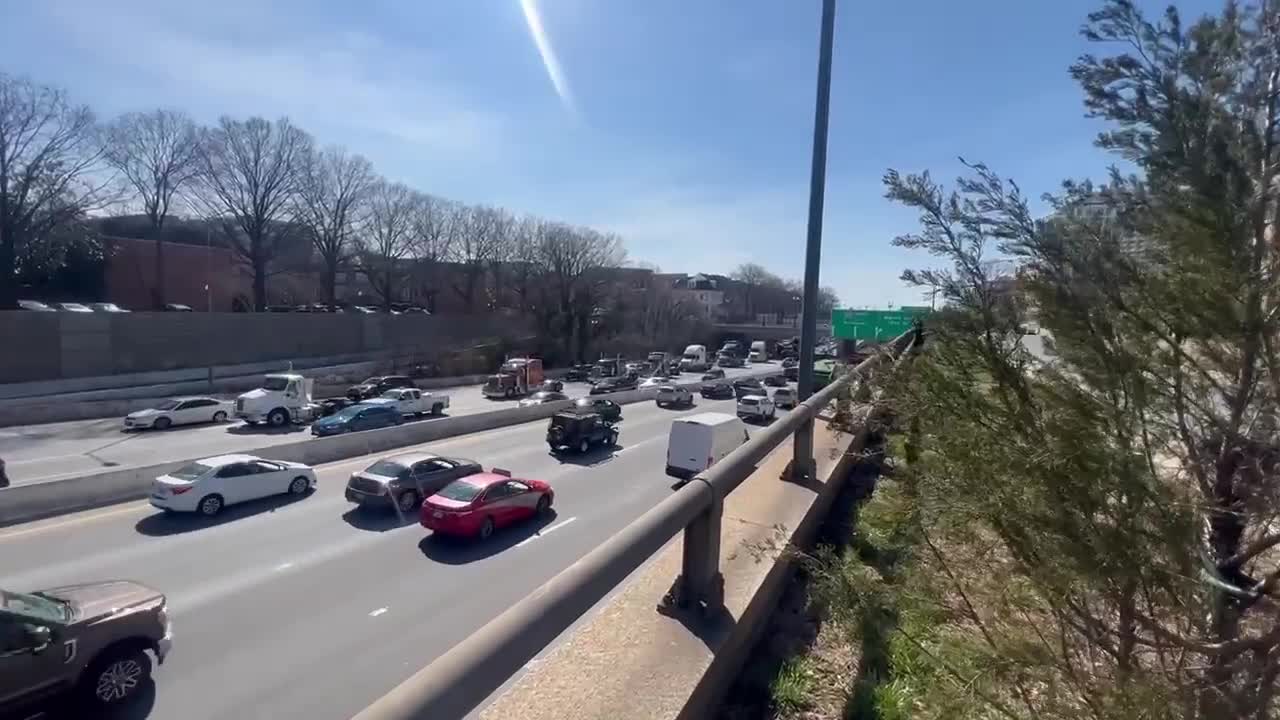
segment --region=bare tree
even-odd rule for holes
[[[352,236],[375,180],[372,164],[361,155],[349,153],[342,147],[330,147],[318,152],[307,153],[299,191],[300,209],[298,221],[306,230],[324,266],[322,284],[326,302],[333,304],[336,300],[336,287],[339,268],[346,261]]]
[[[449,257],[452,245],[457,234],[462,207],[458,204],[429,194],[419,194],[416,201],[412,223],[412,253],[415,258],[413,276],[414,291],[427,299],[426,305],[432,309],[434,305],[433,299],[437,291],[435,285],[437,278],[436,273],[441,262]]]
[[[560,319],[561,335],[565,340],[567,351],[580,358],[584,351],[588,324],[600,289],[607,280],[601,270],[622,265],[626,254],[619,236],[555,222],[542,222],[538,229],[538,257],[547,274],[546,281]]]
[[[129,190],[136,195],[150,224],[150,231],[155,244],[155,282],[152,292],[152,306],[157,309],[163,308],[165,301],[163,227],[174,201],[183,188],[199,170],[199,134],[196,123],[184,113],[170,110],[158,109],[146,113],[136,112],[120,116],[107,127],[104,157],[107,163],[118,172]]]
[[[93,171],[102,157],[100,137],[93,114],[87,106],[72,104],[60,89],[34,84],[28,80],[0,73],[0,308],[14,307],[16,299],[16,279],[23,257],[32,252],[56,230],[80,217],[103,201],[104,185],[93,178]]]
[[[395,300],[406,272],[405,261],[414,250],[415,224],[419,214],[420,196],[403,184],[380,180],[373,187],[370,195],[368,218],[363,228],[360,266],[378,295],[384,308],[388,309]]]
[[[305,161],[312,148],[311,137],[284,117],[273,123],[257,116],[241,122],[224,116],[216,127],[206,133],[201,146],[200,170],[195,184],[197,201],[212,222],[218,222],[230,246],[251,266],[255,309],[262,311],[267,303],[266,280],[282,240],[295,230],[296,202]]]
[[[500,210],[485,206],[472,206],[460,213],[458,231],[450,253],[451,260],[460,266],[461,277],[452,284],[468,312],[475,309],[478,291],[497,249],[496,237],[500,220]]]
[[[732,278],[743,284],[743,298],[745,312],[754,320],[757,308],[758,291],[763,288],[781,287],[783,281],[776,275],[757,263],[743,263],[733,272]]]

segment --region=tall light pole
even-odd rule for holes
[[[823,0],[820,36],[820,47],[813,141],[803,300],[798,394],[802,402],[813,392],[814,354],[816,342],[819,279],[824,201],[833,37],[834,29],[835,0]],[[794,435],[792,473],[796,476],[812,477],[814,473],[813,442],[813,421],[801,425]]]

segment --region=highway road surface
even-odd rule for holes
[[[0,458],[4,458],[11,483],[17,484],[92,473],[119,467],[142,466],[183,459],[256,449],[276,444],[299,441],[310,437],[308,426],[291,426],[277,430],[235,422],[219,425],[182,426],[163,431],[135,431],[126,433],[121,430],[122,417],[0,428]],[[434,389],[429,392],[449,395],[451,406],[446,415],[460,415],[516,406],[516,401],[487,399],[481,394],[479,385]],[[727,369],[728,377],[780,367],[776,362],[751,364],[746,369]],[[565,393],[571,397],[585,396],[590,388],[587,383],[565,383]],[[696,380],[700,374],[684,373],[680,380]],[[429,417],[417,422],[432,422]]]
[[[651,401],[625,406],[619,448],[557,459],[549,454],[544,439],[546,420],[452,439],[421,446],[511,470],[516,475],[547,480],[557,493],[552,517],[500,531],[486,543],[435,539],[411,517],[400,521],[393,511],[358,511],[342,497],[347,476],[373,461],[368,456],[318,467],[319,487],[310,497],[231,507],[215,520],[165,515],[140,501],[0,530],[0,584],[20,592],[69,583],[128,577],[168,593],[175,643],[169,660],[156,671],[154,689],[121,718],[160,720],[278,720],[282,718],[345,720],[627,525],[670,493],[673,480],[664,474],[667,436],[672,418],[710,410],[733,412],[734,402],[699,399],[694,409],[659,409]],[[76,718],[74,711],[53,711],[51,718]]]

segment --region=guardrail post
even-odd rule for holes
[[[709,614],[723,607],[724,593],[724,580],[719,568],[723,503],[717,492],[708,485],[714,495],[711,505],[687,526],[683,535],[682,573],[677,582],[677,604],[683,608],[698,608]]]

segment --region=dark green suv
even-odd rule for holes
[[[569,450],[585,453],[593,446],[602,445],[608,447],[616,446],[619,435],[618,429],[612,424],[605,421],[597,412],[562,412],[552,416],[547,432],[546,439],[552,453],[557,453]]]

